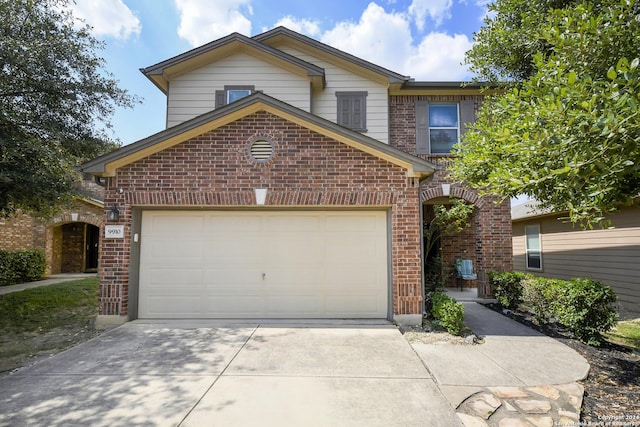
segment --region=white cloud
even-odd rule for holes
[[[450,11],[453,4],[453,0],[413,0],[408,9],[408,13],[413,19],[417,28],[422,31],[424,28],[427,15],[434,21],[436,27],[442,24],[443,21],[451,17]]]
[[[489,5],[494,1],[492,0],[476,0],[476,6],[480,8],[483,12],[481,16],[480,20],[483,21],[488,18],[488,19],[492,19],[495,17],[496,13],[497,12],[493,11],[489,12],[488,7],[489,9]]]
[[[320,41],[381,66],[419,80],[434,81],[466,80],[470,78],[466,67],[461,66],[466,51],[471,48],[471,40],[465,35],[451,35],[439,32],[430,33],[414,44],[410,27],[410,15],[403,13],[388,13],[381,7],[374,3],[370,3],[358,22],[340,22],[332,29],[323,34]]]
[[[193,46],[198,46],[227,35],[234,32],[238,32],[247,36],[251,35],[251,22],[246,15],[252,15],[252,10],[249,0],[174,0],[180,15],[180,24],[178,30],[178,35],[189,42]]]
[[[141,30],[141,22],[126,5],[120,0],[78,0],[75,4],[72,1],[69,6],[75,16],[83,20],[93,28],[93,34],[97,36],[108,36],[120,39],[126,39],[133,34],[138,35]]]
[[[469,79],[468,70],[466,66],[460,65],[464,59],[465,52],[471,48],[472,43],[466,35],[457,34],[453,36],[443,33],[436,33],[434,32],[427,35],[408,58],[405,62],[405,66],[410,72],[412,76],[419,80],[448,81],[466,80]]]
[[[321,37],[321,41],[332,46],[345,51],[374,63],[397,70],[399,64],[402,64],[407,56],[411,51],[411,32],[405,15],[401,13],[388,13],[381,7],[374,3],[370,3],[360,18],[359,22],[340,22],[333,29],[328,31]]]
[[[370,3],[357,21],[342,21],[323,33],[319,21],[288,16],[281,18],[274,26],[283,26],[318,39],[327,44],[399,73],[427,81],[465,80],[470,78],[467,68],[461,65],[466,51],[471,48],[471,40],[465,35],[452,35],[441,32],[431,32],[416,40],[412,36],[411,25],[419,16],[430,17],[434,20],[443,19],[449,12],[451,0],[414,0],[408,10],[387,12],[384,8],[374,2]],[[251,0],[174,0],[180,15],[179,35],[194,47],[234,32],[251,35]]]
[[[318,21],[316,21],[305,19],[299,19],[290,15],[288,15],[280,19],[273,27],[284,26],[291,30],[304,34],[308,36],[317,36],[320,32],[320,26]],[[267,31],[268,29],[264,27],[263,31]]]

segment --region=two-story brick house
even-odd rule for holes
[[[477,88],[451,84],[417,82],[282,27],[249,38],[236,33],[141,70],[167,97],[167,129],[81,166],[83,171],[106,178],[105,210],[106,232],[101,244],[100,303],[101,321],[122,321],[135,318],[384,318],[419,323],[423,312],[422,255],[422,217],[429,203],[447,203],[450,196],[463,198],[477,205],[470,233],[452,244],[456,252],[466,251],[479,273],[479,294],[487,295],[485,271],[511,268],[511,228],[508,204],[479,198],[475,192],[448,182],[441,167],[483,98]]]

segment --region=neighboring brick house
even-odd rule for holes
[[[250,38],[236,33],[141,70],[167,97],[167,129],[82,165],[82,171],[106,178],[105,215],[115,206],[119,213],[117,220],[106,222],[99,273],[101,280],[100,304],[101,322],[138,318],[380,318],[413,323],[420,323],[423,311],[422,254],[422,217],[429,203],[449,203],[446,175],[439,166],[450,159],[449,151],[482,100],[478,87],[418,82],[281,27]],[[451,261],[465,252],[471,258],[478,273],[478,294],[488,296],[485,271],[511,268],[511,233],[508,203],[497,204],[464,187],[450,185],[450,196],[463,198],[477,206],[469,238],[450,241]]]
[[[99,264],[99,245],[104,211],[103,198],[104,188],[95,183],[92,176],[87,176],[79,184],[79,191],[81,196],[76,199],[71,207],[66,208],[58,215],[46,221],[39,220],[20,212],[9,218],[0,219],[0,249],[8,250],[41,249],[45,252],[47,259],[46,275],[62,273],[96,272]]]

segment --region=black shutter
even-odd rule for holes
[[[337,102],[337,123],[350,129],[362,132],[366,132],[366,98],[369,93],[365,91],[357,92],[336,92]]]
[[[460,111],[460,125],[461,139],[465,132],[468,124],[472,124],[475,120],[475,109],[473,100],[462,100],[459,105]]]
[[[416,101],[416,114],[415,112],[416,120],[416,154],[430,154],[429,143],[429,126],[428,101]]]
[[[226,103],[226,91],[224,90],[216,90],[215,93],[215,107],[216,109],[225,105]]]

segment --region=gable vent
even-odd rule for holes
[[[274,148],[272,143],[265,139],[257,139],[251,143],[249,153],[251,158],[256,161],[261,162],[265,162],[269,160],[273,156],[274,152]]]

